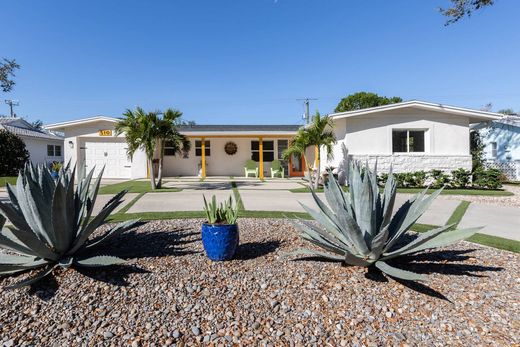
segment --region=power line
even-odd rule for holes
[[[297,99],[297,101],[303,101],[305,108],[305,113],[303,117],[307,125],[309,122],[310,117],[309,112],[309,107],[310,101],[319,100],[316,98],[300,98],[302,99]]]
[[[5,103],[9,105],[10,109],[10,116],[13,117],[15,116],[13,109],[13,106],[19,106],[19,101],[17,100],[11,100],[7,99],[6,101],[5,99]]]

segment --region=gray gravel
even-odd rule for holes
[[[73,269],[57,272],[55,276],[35,288],[0,292],[0,345],[75,346],[85,345],[130,346],[196,345],[207,344],[226,346],[236,344],[253,345],[379,346],[383,345],[410,346],[438,346],[455,345],[478,346],[508,346],[520,343],[520,284],[519,255],[463,242],[449,248],[450,252],[432,252],[414,260],[413,271],[432,272],[428,287],[404,285],[375,273],[367,273],[365,269],[344,267],[337,263],[314,260],[290,261],[283,256],[302,244],[292,226],[283,220],[241,219],[241,247],[236,260],[214,264],[204,256],[199,236],[201,220],[156,221],[143,226],[134,234],[124,235],[113,241],[111,248],[120,254],[122,248],[136,255],[129,262],[134,266],[127,269],[117,268],[80,274]],[[14,279],[8,278],[0,281],[1,288]]]

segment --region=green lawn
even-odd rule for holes
[[[150,181],[140,181],[134,180],[132,181],[126,181],[110,185],[105,186],[100,188],[99,194],[116,194],[127,188],[129,193],[137,193],[160,192],[178,192],[183,189],[177,188],[164,188],[153,190],[151,188]]]
[[[514,195],[513,193],[505,190],[497,190],[475,189],[445,189],[440,193],[443,195],[466,195],[489,196],[510,196]],[[396,192],[401,193],[415,194],[423,191],[425,188],[398,188]],[[303,193],[310,192],[310,188],[306,187],[292,189],[288,190],[293,193]],[[428,194],[433,192],[437,189],[429,189]],[[319,188],[316,192],[323,192],[323,188]],[[343,187],[344,191],[348,191],[348,187]]]
[[[18,177],[0,177],[0,187],[5,187],[6,185],[6,183],[8,183],[12,185],[16,184],[17,178]]]

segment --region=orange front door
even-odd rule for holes
[[[303,156],[301,156],[293,154],[290,159],[289,166],[289,176],[292,177],[300,177],[304,176],[305,170],[305,160]]]

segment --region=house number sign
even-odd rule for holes
[[[112,130],[106,129],[104,130],[99,130],[99,136],[112,136]]]

